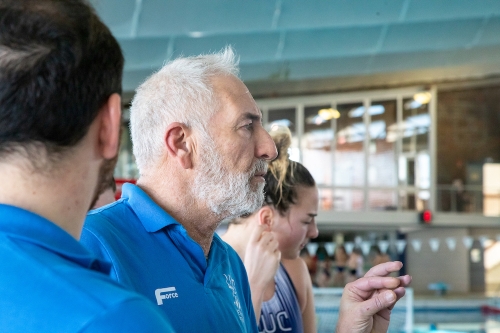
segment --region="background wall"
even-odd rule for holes
[[[449,91],[438,91],[437,134],[437,161],[438,165],[437,176],[438,184],[445,184],[450,185],[454,179],[460,179],[467,185],[467,168],[472,168],[476,164],[483,164],[487,158],[492,162],[500,162],[500,85],[470,89],[465,89]]]
[[[412,232],[407,235],[408,244],[406,249],[407,253],[406,259],[407,273],[413,276],[412,287],[418,293],[434,293],[428,289],[428,284],[438,282],[443,282],[449,284],[451,288],[450,292],[457,293],[464,293],[469,292],[470,287],[469,266],[469,252],[462,243],[463,236],[468,236],[468,232],[467,228],[451,229],[452,228],[442,229],[433,228],[431,229]],[[429,245],[429,239],[436,238],[441,240],[438,252],[433,252]],[[451,251],[446,244],[445,239],[448,237],[454,237],[457,241],[455,250]],[[420,252],[416,252],[411,244],[413,239],[418,239],[422,241],[422,246]]]

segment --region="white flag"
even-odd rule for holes
[[[421,240],[419,239],[413,239],[411,242],[414,250],[416,251],[414,252],[420,252],[422,244]]]
[[[352,242],[345,242],[344,247],[345,249],[347,254],[351,254],[353,250],[354,246],[354,243]]]
[[[384,240],[380,240],[382,241],[378,241],[378,246],[381,251],[381,252],[385,254],[386,253],[389,246],[389,242]]]
[[[407,241],[405,240],[397,240],[396,242],[396,246],[398,254],[402,254],[403,253],[405,248],[407,244]]]
[[[306,246],[308,250],[310,255],[313,256],[315,255],[318,247],[318,243],[311,242],[306,245]]]
[[[472,247],[474,239],[470,236],[465,236],[463,239],[463,243],[466,248],[469,249]]]
[[[447,239],[445,240],[448,247],[450,251],[454,251],[456,248],[456,239],[452,237],[447,237],[449,238],[445,238]]]
[[[429,244],[433,252],[437,252],[439,249],[440,244],[440,240],[437,238],[430,238],[429,240]]]
[[[480,242],[482,247],[485,248],[486,248],[486,246],[489,241],[489,237],[487,236],[480,236],[479,239]]]
[[[333,256],[334,252],[335,252],[336,244],[333,242],[328,242],[330,243],[325,243],[325,248],[329,256]]]
[[[364,255],[367,256],[369,254],[371,247],[371,243],[368,241],[363,241],[360,246]]]

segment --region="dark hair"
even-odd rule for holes
[[[109,30],[100,20],[94,11],[84,0],[2,0],[0,4],[0,157],[15,151],[28,151],[28,157],[40,147],[44,147],[48,155],[61,152],[77,143],[85,136],[99,109],[113,93],[120,93],[124,59],[119,45]]]
[[[288,150],[291,144],[291,134],[288,127],[280,126],[275,126],[271,129],[270,134],[276,145],[278,153],[278,157],[269,164],[269,169],[265,177],[266,183],[264,190],[265,192],[265,203],[274,206],[283,215],[290,207],[290,205],[295,204],[297,199],[297,187],[301,186],[308,187],[312,187],[316,185],[315,181],[310,173],[301,163],[290,160]]]
[[[116,192],[117,188],[115,178],[112,176],[108,178],[105,185],[105,189],[110,189],[114,192]]]

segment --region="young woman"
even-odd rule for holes
[[[288,332],[316,332],[315,313],[311,279],[306,265],[299,255],[310,239],[317,237],[318,232],[315,220],[318,208],[318,190],[314,180],[309,171],[301,164],[290,160],[287,152],[291,142],[291,136],[288,128],[278,128],[270,132],[277,146],[278,158],[269,164],[269,169],[266,175],[265,202],[262,208],[248,216],[230,222],[227,232],[222,238],[233,247],[244,261],[251,287],[253,305],[259,325],[259,331]]]

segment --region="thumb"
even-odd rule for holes
[[[396,294],[391,290],[387,290],[377,295],[375,295],[371,298],[363,302],[364,308],[366,310],[365,314],[368,316],[372,316],[384,309],[391,307],[396,301]]]

